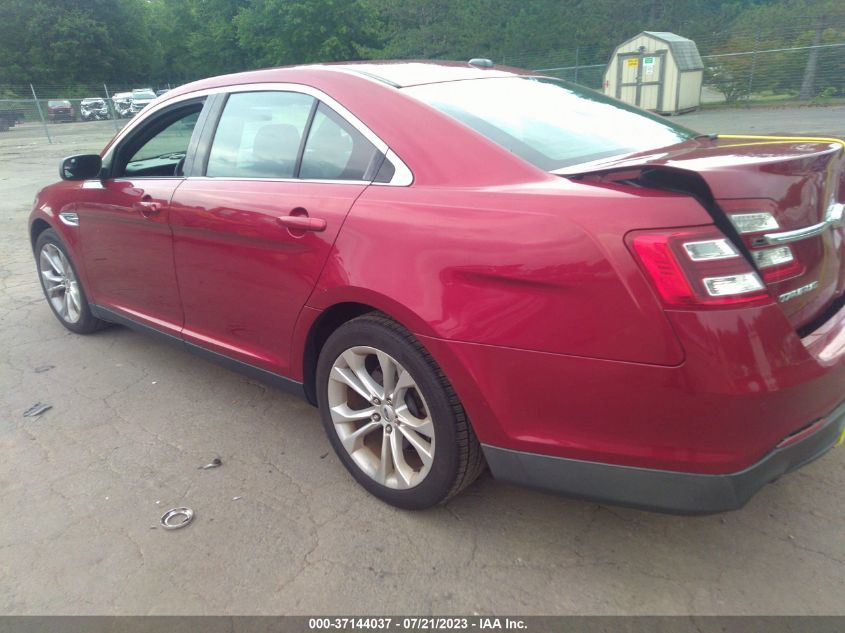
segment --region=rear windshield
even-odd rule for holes
[[[549,171],[604,158],[671,145],[698,135],[692,131],[588,89],[551,79],[527,78],[476,79],[406,87],[408,93],[468,126],[537,167]]]

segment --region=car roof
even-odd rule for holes
[[[526,71],[505,67],[478,67],[465,62],[437,62],[411,60],[407,61],[345,63],[339,64],[313,65],[304,68],[322,69],[320,68],[334,69],[359,74],[396,87],[405,87],[424,84],[497,77],[509,77],[526,74]]]
[[[331,83],[330,77],[341,75],[354,76],[367,81],[376,81],[384,85],[399,88],[424,84],[473,79],[535,75],[529,71],[508,67],[496,67],[486,68],[474,66],[467,62],[406,60],[408,61],[376,61],[329,63],[270,68],[213,77],[182,85],[167,92],[168,99],[203,89],[211,89],[232,85],[248,83],[299,82],[310,80]]]

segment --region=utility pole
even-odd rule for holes
[[[47,123],[44,117],[43,112],[35,92],[33,84],[30,84],[31,89],[34,101],[40,118],[43,125],[45,134],[48,140],[48,144],[52,144],[52,140],[48,128]]]
[[[816,22],[815,31],[812,42],[812,48],[810,48],[809,55],[805,68],[799,95],[799,99],[811,99],[815,94],[815,82],[821,38],[824,29],[825,17],[821,15]]]

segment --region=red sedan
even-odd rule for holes
[[[37,194],[29,231],[45,296],[63,326],[88,334],[111,322],[141,329],[291,390],[319,406],[325,430],[342,462],[367,491],[400,508],[424,508],[444,501],[470,484],[487,463],[496,478],[550,491],[662,511],[701,513],[738,508],[760,487],[841,443],[845,408],[845,157],[836,139],[729,139],[703,135],[580,87],[523,72],[468,64],[365,63],[265,70],[209,79],[175,89],[155,100],[99,154],[70,157],[61,165],[62,180]]]

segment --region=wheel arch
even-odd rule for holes
[[[352,319],[367,313],[377,312],[389,318],[416,335],[433,335],[432,328],[411,310],[387,297],[365,289],[344,288],[323,293],[318,303],[314,302],[305,308],[297,323],[298,336],[295,336],[295,347],[299,341],[299,353],[295,348],[292,358],[301,358],[302,380],[307,399],[311,404],[316,404],[316,367],[320,352],[326,341],[336,329]]]
[[[30,226],[30,232],[31,246],[34,250],[38,238],[44,231],[52,228],[50,224],[45,220],[39,217],[33,220]]]
[[[304,342],[302,361],[303,381],[303,387],[308,401],[313,405],[317,405],[316,390],[316,369],[320,351],[332,333],[345,323],[359,316],[374,312],[380,312],[376,307],[367,304],[349,301],[335,304],[320,312],[311,324]]]

